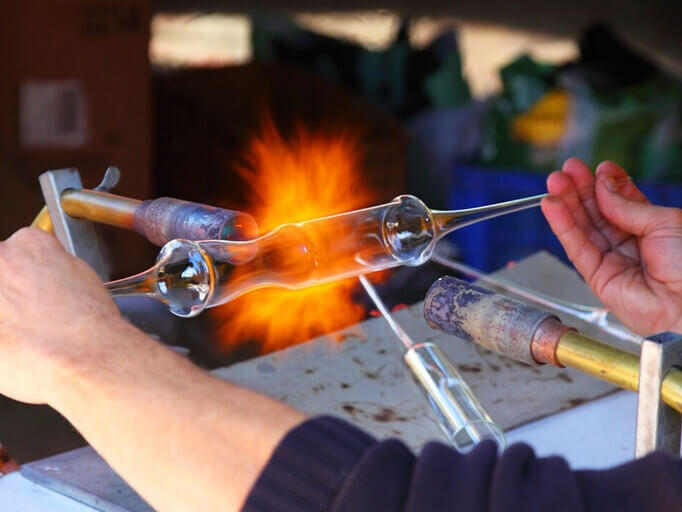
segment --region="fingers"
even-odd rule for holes
[[[571,177],[574,184],[579,191],[582,190],[589,192],[589,189],[594,185],[594,178],[591,171],[581,159],[574,157],[567,160],[562,167],[562,171]]]
[[[609,161],[603,161],[597,168],[595,173],[597,178],[604,177],[609,177],[618,183],[618,187],[621,194],[626,198],[640,202],[648,202],[647,198],[644,195],[637,187],[626,172],[620,166],[613,162]]]
[[[566,161],[562,169],[573,181],[577,190],[577,197],[573,200],[580,204],[581,208],[589,218],[595,230],[601,234],[608,244],[607,248],[599,247],[605,249],[612,249],[616,248],[626,240],[630,235],[610,224],[604,217],[601,212],[597,203],[594,189],[595,181],[593,174],[584,162],[577,158],[572,158]],[[624,180],[629,178],[623,169],[617,166],[617,169],[608,170],[610,169],[603,169],[610,172],[620,171],[616,180]],[[612,162],[611,165],[616,166]]]
[[[589,190],[593,189],[593,178],[589,170],[579,159],[570,159],[564,166],[564,170],[552,173],[547,180],[547,185],[549,193],[565,204],[570,212],[578,228],[582,229],[587,238],[602,252],[609,250],[611,246],[609,241],[596,227],[591,215],[585,209],[576,181]],[[592,202],[597,213],[596,201],[592,198]],[[604,224],[603,218],[599,214],[599,220]],[[576,175],[575,181],[572,174]]]
[[[674,208],[668,208],[650,204],[634,184],[619,185],[610,174],[603,171],[597,178],[596,193],[599,206],[604,216],[617,227],[626,232],[639,237],[645,236],[662,226],[670,223],[675,224],[680,216],[680,211]]]
[[[552,230],[564,248],[568,257],[572,261],[576,268],[588,283],[591,283],[594,276],[602,261],[602,251],[587,237],[585,229],[578,225],[574,216],[568,206],[560,198],[551,196],[544,199],[541,204],[541,208],[550,225]]]
[[[12,234],[5,242],[9,244],[14,244],[31,246],[38,244],[42,246],[46,245],[51,246],[59,245],[59,244],[54,236],[36,228],[28,227],[24,227]]]
[[[27,227],[18,230],[2,243],[7,251],[12,254],[25,255],[25,257],[38,258],[43,258],[47,255],[57,255],[65,252],[61,245],[54,236],[36,228]]]

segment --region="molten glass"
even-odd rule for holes
[[[456,229],[484,220],[538,205],[545,194],[471,209],[448,211],[432,211],[416,197],[405,194],[386,204],[293,224],[286,224],[258,238],[248,241],[199,241],[173,240],[163,247],[155,265],[147,271],[132,277],[108,283],[107,287],[114,296],[142,295],[156,298],[167,305],[174,314],[184,317],[195,316],[208,307],[218,306],[250,291],[264,287],[303,288],[402,265],[413,266],[421,265],[430,258],[439,239]]]

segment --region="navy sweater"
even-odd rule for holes
[[[597,471],[572,471],[560,457],[537,458],[529,446],[522,444],[512,445],[500,457],[493,442],[484,442],[468,454],[461,454],[444,444],[433,442],[426,445],[418,458],[404,444],[396,440],[377,441],[361,430],[340,419],[322,416],[308,420],[288,433],[277,448],[250,493],[244,507],[244,511],[315,512],[323,511],[346,512],[406,511],[489,512],[577,511],[582,512],[669,512],[682,510],[682,463],[679,459],[657,453],[612,469]]]

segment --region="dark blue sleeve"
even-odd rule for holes
[[[677,458],[656,454],[609,470],[595,471],[571,471],[566,462],[560,457],[537,458],[529,446],[521,444],[513,445],[499,457],[493,442],[482,443],[466,455],[440,443],[428,443],[418,458],[402,443],[396,440],[378,442],[361,430],[337,418],[319,417],[311,419],[289,432],[277,448],[250,493],[244,506],[244,511],[315,512],[327,511],[340,512],[422,512],[519,512],[551,511],[602,512],[668,512],[682,509],[682,462]]]

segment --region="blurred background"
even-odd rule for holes
[[[266,227],[384,202],[402,193],[414,193],[434,209],[463,208],[545,192],[544,178],[570,156],[580,156],[592,166],[608,158],[624,166],[654,203],[682,205],[682,48],[678,22],[682,17],[682,4],[661,2],[517,1],[402,2],[389,8],[378,2],[293,2],[284,10],[274,2],[163,0],[9,0],[0,4],[0,240],[30,222],[43,204],[37,178],[44,170],[77,166],[87,188],[95,187],[108,164],[120,166],[124,178],[115,193],[141,199],[168,196],[249,211]],[[129,316],[166,343],[186,347],[195,362],[211,369],[340,329],[373,314],[368,301],[352,282],[335,286],[305,293],[251,294],[196,320],[179,322],[153,306],[134,307]],[[542,249],[567,260],[537,209],[456,231],[442,250],[484,271],[495,270]],[[62,451],[82,441],[51,410],[6,403],[0,425],[0,438],[20,462]],[[102,228],[112,274],[118,278],[148,268],[159,251],[134,234]],[[419,269],[401,269],[377,277],[377,285],[392,308],[420,301],[427,286],[445,271],[432,263]],[[54,422],[53,435],[44,445],[22,440],[39,438],[46,422]],[[259,317],[253,312],[264,302],[273,306]]]

